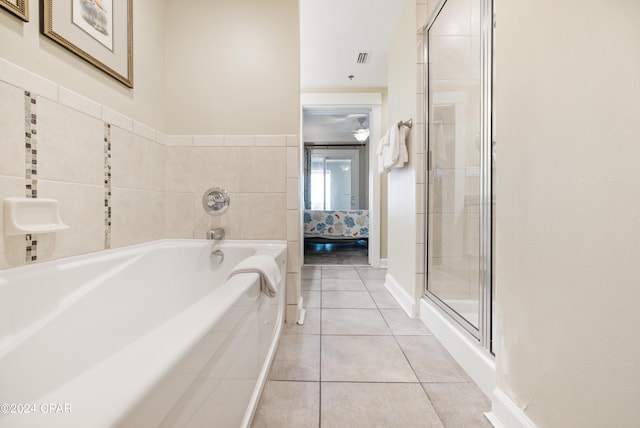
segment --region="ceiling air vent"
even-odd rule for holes
[[[356,54],[356,63],[359,64],[367,64],[370,56],[370,52],[368,51],[358,51]]]

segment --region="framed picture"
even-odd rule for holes
[[[133,88],[133,37],[132,0],[41,0],[41,29],[42,33],[129,87]]]
[[[16,15],[25,21],[29,21],[28,0],[0,0],[0,6],[3,7]]]

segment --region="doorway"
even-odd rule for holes
[[[307,109],[303,111],[304,161],[303,175],[304,187],[304,252],[305,264],[318,265],[368,265],[369,222],[368,189],[369,128],[370,114],[368,109],[341,108],[339,109]]]
[[[302,176],[302,201],[304,245],[303,264],[362,265],[380,266],[380,233],[379,216],[380,180],[376,173],[377,161],[372,143],[380,139],[381,95],[377,93],[321,93],[323,94],[302,94],[302,141],[301,158],[303,167]]]

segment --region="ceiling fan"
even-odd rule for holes
[[[369,136],[370,131],[369,130],[369,129],[364,127],[364,123],[366,119],[366,117],[361,117],[357,118],[357,122],[358,121],[360,125],[355,131],[353,134],[357,141],[362,142],[366,141]]]

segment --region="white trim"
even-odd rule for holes
[[[301,106],[320,106],[327,105],[331,106],[342,105],[361,105],[365,106],[382,104],[382,98],[381,93],[377,92],[357,93],[301,93]]]
[[[321,107],[362,107],[370,109],[369,164],[369,249],[369,264],[373,267],[380,267],[380,242],[381,238],[380,215],[380,176],[377,172],[377,159],[375,147],[382,136],[382,115],[381,110],[382,94],[378,92],[355,93],[340,92],[336,93],[301,93],[301,128],[300,137],[303,141],[303,127],[302,119],[304,108]],[[304,198],[301,197],[299,203],[300,211],[304,212]],[[303,149],[303,142],[300,146],[301,156]]]
[[[496,428],[536,428],[536,426],[516,404],[499,388],[495,388],[492,392],[492,408],[491,412],[485,415]]]
[[[385,277],[385,286],[390,293],[409,317],[413,319],[418,318],[419,305],[415,301],[403,287],[401,287],[391,274],[387,273]]]
[[[388,259],[386,258],[382,258],[380,259],[379,268],[387,269],[388,267]]]
[[[487,397],[491,397],[496,386],[495,363],[492,356],[482,349],[478,341],[466,332],[447,316],[434,304],[426,299],[420,299],[420,318],[423,322],[479,387]]]

